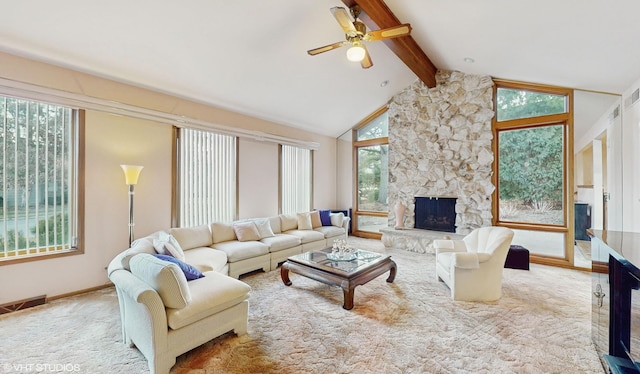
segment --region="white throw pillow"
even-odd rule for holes
[[[331,223],[333,226],[342,227],[342,226],[344,219],[344,214],[340,212],[338,213],[332,213],[330,216]]]
[[[213,243],[215,244],[228,241],[237,240],[236,235],[234,230],[231,224],[223,223],[219,222],[215,222],[211,224],[211,228]]]
[[[320,217],[320,212],[317,210],[310,212],[310,215],[312,227],[314,229],[322,226],[322,223]]]
[[[299,213],[297,214],[297,218],[298,230],[309,230],[313,229],[313,228],[310,215],[307,211],[307,213]]]
[[[238,240],[242,242],[247,241],[255,241],[260,240],[260,235],[257,228],[255,223],[252,221],[247,221],[243,222],[237,222],[233,224],[233,228],[238,239]]]
[[[269,219],[265,218],[261,219],[258,219],[254,221],[258,231],[261,239],[264,238],[271,237],[275,236],[275,235],[270,225],[270,223]]]
[[[185,261],[185,257],[184,252],[182,248],[176,239],[171,235],[165,232],[161,232],[158,238],[154,240],[153,245],[157,253],[162,254],[168,255],[172,256],[181,261]]]
[[[190,303],[192,299],[185,275],[178,265],[165,261],[159,259],[149,254],[144,253],[133,256],[130,261],[131,273],[133,274],[153,288],[160,296],[166,308],[182,309]]]
[[[295,230],[298,226],[297,217],[292,215],[287,215],[284,214],[280,215],[281,224],[281,228],[282,232],[285,232],[291,230]]]

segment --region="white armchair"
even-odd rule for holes
[[[467,301],[493,301],[501,298],[501,288],[502,274],[507,254],[514,235],[513,231],[504,227],[491,226],[477,229],[473,231],[461,240],[434,240],[433,244],[436,250],[436,269],[437,279],[447,284],[451,291],[452,299]]]

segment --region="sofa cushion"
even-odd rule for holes
[[[285,232],[285,234],[293,235],[298,237],[301,239],[301,243],[303,244],[311,242],[325,239],[324,234],[320,232],[312,230],[290,230]]]
[[[254,221],[261,239],[264,238],[272,237],[275,235],[272,229],[270,224],[270,220],[266,218],[255,219]]]
[[[307,212],[305,213],[297,213],[297,225],[299,230],[310,230],[313,228],[312,225],[310,214],[311,213]]]
[[[229,241],[236,240],[235,232],[232,225],[224,223],[219,222],[215,222],[211,224],[211,230],[213,242],[214,244]]]
[[[114,269],[109,269],[109,274],[117,268],[121,268],[130,271],[130,259],[134,256],[141,253],[154,254],[156,253],[155,249],[151,240],[149,240],[146,238],[143,238],[136,240],[132,243],[130,248],[126,250],[121,254],[116,257],[119,261],[119,265],[116,266],[114,263]],[[113,266],[110,264],[110,268]]]
[[[185,252],[186,262],[190,264],[202,272],[213,271],[222,272],[220,273],[226,274],[227,272],[225,268],[227,264],[227,256],[225,252],[209,247],[202,247],[198,248],[193,248]]]
[[[146,283],[158,293],[166,307],[179,309],[185,307],[191,302],[192,298],[185,275],[176,264],[167,262],[159,259],[149,254],[143,253],[132,257],[130,261],[131,273],[139,278]]]
[[[211,232],[209,226],[205,224],[200,226],[185,228],[171,228],[169,232],[178,242],[184,251],[194,248],[210,246],[213,242]]]
[[[269,253],[269,245],[256,241],[249,241],[245,242],[235,241],[227,241],[229,242],[215,243],[213,247],[226,253],[228,262],[231,263],[255,257]]]
[[[344,219],[344,214],[340,212],[338,213],[334,213],[330,214],[331,223],[333,226],[342,227]]]
[[[281,225],[281,220],[279,216],[273,216],[268,218],[271,229],[272,230],[274,234],[278,234],[282,232]]]
[[[321,223],[320,215],[319,211],[316,210],[309,213],[311,220],[311,224],[314,229],[318,227],[322,226],[322,221]]]
[[[209,316],[213,315],[237,304],[248,298],[251,288],[243,282],[233,278],[214,272],[206,272],[205,277],[189,282],[189,286],[192,297],[192,302],[184,308],[180,309],[167,309],[167,321],[170,328],[177,329],[190,325]]]
[[[153,241],[153,245],[157,253],[162,254],[169,255],[174,257],[184,262],[184,252],[182,248],[176,239],[171,235],[165,232],[161,232],[159,237]]]
[[[263,238],[259,241],[269,246],[269,251],[273,253],[279,251],[286,249],[295,247],[301,244],[301,239],[297,236],[285,234],[278,234],[272,237]]]
[[[321,232],[324,236],[325,238],[329,238],[338,236],[345,235],[345,232],[343,228],[334,226],[320,226],[322,227],[315,228],[314,231],[316,231]]]
[[[204,276],[198,269],[189,264],[179,260],[172,256],[159,254],[154,254],[153,256],[162,260],[173,263],[177,265],[183,273],[188,281],[194,280],[200,278]]]
[[[242,222],[236,222],[232,225],[236,236],[238,240],[242,242],[249,241],[253,241],[260,240],[260,235],[257,228],[255,223],[252,221],[244,221]]]
[[[281,231],[283,232],[296,229],[298,224],[297,216],[293,215],[286,215],[282,214],[281,216],[280,214],[281,226]]]

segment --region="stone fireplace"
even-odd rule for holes
[[[415,219],[414,228],[419,229],[446,232],[455,232],[456,211],[455,213],[456,198],[438,197],[426,197],[416,196],[414,207],[415,205],[414,215]]]
[[[394,209],[389,210],[389,229],[382,229],[384,245],[397,247],[418,252],[433,252],[430,244],[433,239],[442,238],[448,231],[422,230],[414,228],[416,220],[416,197],[432,197],[455,198],[454,206],[455,216],[455,232],[448,236],[461,237],[476,228],[491,225],[492,213],[491,195],[495,189],[491,181],[493,160],[491,120],[493,116],[493,82],[490,76],[479,76],[449,71],[437,71],[437,87],[427,88],[420,80],[393,97],[389,104],[389,207],[399,201],[407,208],[404,220],[404,230],[394,230],[396,219]]]

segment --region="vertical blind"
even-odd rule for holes
[[[72,249],[75,245],[75,183],[75,144],[73,110],[66,107],[8,97],[0,97],[0,242],[1,248],[0,259],[5,259],[38,255]]]
[[[293,214],[299,212],[305,212],[311,210],[312,176],[312,169],[311,150],[287,145],[281,145],[281,209],[283,214]]]
[[[236,137],[198,130],[181,128],[179,139],[179,226],[184,227],[190,227],[218,221],[223,222],[229,222],[234,220],[236,216],[236,188],[237,182],[236,169],[237,158],[236,151]]]

